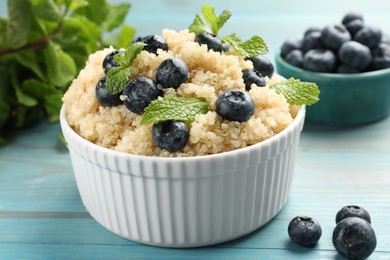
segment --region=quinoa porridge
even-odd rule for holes
[[[169,152],[158,147],[152,139],[152,124],[140,125],[141,116],[128,110],[125,105],[106,107],[101,105],[96,97],[96,85],[104,75],[102,63],[106,55],[115,50],[111,47],[90,55],[85,67],[79,74],[63,97],[68,123],[78,134],[87,140],[101,146],[118,151],[140,155],[181,157],[213,154],[233,150],[255,144],[275,135],[290,125],[300,106],[292,106],[288,104],[284,96],[267,87],[252,87],[248,92],[254,99],[255,113],[246,122],[229,121],[218,115],[216,111],[216,100],[221,93],[230,89],[236,89],[245,90],[242,69],[253,68],[253,64],[242,57],[233,55],[226,55],[219,52],[209,51],[206,45],[200,45],[194,41],[196,35],[186,30],[178,32],[172,30],[164,29],[162,35],[168,46],[168,51],[159,49],[156,54],[145,51],[141,51],[135,59],[131,68],[131,78],[145,76],[154,79],[157,67],[167,58],[179,58],[187,64],[189,72],[188,80],[176,89],[171,88],[163,89],[164,97],[170,96],[183,97],[204,97],[209,104],[209,111],[205,114],[198,114],[192,122],[188,124],[189,132],[189,139],[184,148],[176,152]],[[267,85],[282,80],[277,74],[270,79],[266,78]]]

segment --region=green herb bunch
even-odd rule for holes
[[[4,143],[6,134],[14,129],[30,125],[45,118],[50,122],[57,122],[59,115],[59,111],[62,103],[61,98],[73,79],[84,66],[89,54],[110,45],[120,48],[129,46],[135,33],[134,27],[122,24],[131,5],[127,3],[113,5],[107,0],[7,0],[8,16],[0,19],[0,143]]]

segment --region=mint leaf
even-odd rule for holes
[[[202,9],[203,16],[211,27],[211,30],[214,35],[217,35],[219,29],[218,26],[218,18],[215,13],[214,11],[214,7],[210,6],[203,6]]]
[[[119,33],[117,41],[115,45],[116,46],[119,48],[125,48],[125,47],[130,45],[132,40],[133,39],[136,32],[135,28],[128,25],[124,25]]]
[[[8,0],[8,16],[9,16],[7,28],[7,36],[8,46],[13,48],[17,48],[22,46],[27,43],[31,20],[30,0]]]
[[[266,54],[268,51],[268,47],[262,38],[258,36],[254,36],[250,39],[246,41],[245,41],[240,37],[236,34],[234,33],[230,35],[225,37],[222,37],[221,41],[228,43],[233,49],[233,51],[229,51],[229,53],[234,54],[240,54],[246,57],[254,57],[254,56]]]
[[[57,86],[62,86],[70,82],[76,75],[76,65],[74,61],[70,55],[61,50],[60,46],[57,45],[51,42],[50,42],[43,48],[44,52],[44,56],[46,64],[47,72],[49,78],[51,83]]]
[[[8,46],[7,37],[7,23],[8,23],[6,19],[0,18],[0,48],[6,48]]]
[[[75,13],[84,16],[89,20],[98,25],[102,25],[106,19],[109,13],[105,11],[109,9],[109,3],[108,5],[107,0],[88,0],[86,5],[80,7],[73,12]]]
[[[137,56],[144,48],[145,44],[141,42],[137,42],[130,45],[126,50],[124,54],[118,52],[114,57],[115,61],[120,65],[111,69],[110,69],[106,76],[106,87],[108,91],[111,95],[115,95],[120,93],[123,89],[127,83],[130,78],[131,74],[130,72],[130,68],[134,60]]]
[[[131,44],[126,50],[124,54],[124,60],[125,64],[129,67],[131,66],[134,60],[140,52],[144,49],[145,43],[140,42],[136,42],[136,43]],[[114,56],[114,57],[118,55],[119,56],[118,54]]]
[[[219,31],[230,17],[232,13],[228,10],[224,10],[219,16],[216,16],[214,9],[214,7],[210,6],[203,6],[202,9],[202,15],[196,14],[195,18],[193,22],[189,27],[189,31],[194,33],[198,35],[204,32],[213,33],[211,34],[217,35]]]
[[[110,5],[108,9],[108,14],[106,19],[103,23],[102,26],[106,31],[110,32],[121,25],[123,23],[127,13],[131,5],[127,3],[121,3],[123,4],[114,5]]]
[[[307,82],[302,82],[298,79],[290,78],[288,80],[276,83],[270,86],[270,88],[275,90],[278,94],[283,94],[289,104],[300,105],[310,105],[314,104],[319,100],[319,96],[320,92],[317,85],[315,83]]]
[[[152,101],[145,109],[141,119],[141,124],[145,124],[156,123],[168,120],[177,121],[182,121],[187,122],[193,120],[197,114],[204,114],[208,112],[209,108],[208,103],[205,98],[195,98],[173,97],[160,98],[156,100]]]
[[[212,33],[212,31],[211,29],[201,15],[198,14],[197,13],[193,22],[189,27],[189,31],[195,33],[193,34],[198,35],[204,32]]]
[[[53,93],[55,94],[48,95],[44,97],[44,106],[47,116],[48,122],[52,123],[58,121],[59,117],[59,115],[62,103],[61,99],[62,99],[63,94],[59,93]]]
[[[227,21],[232,15],[231,11],[227,10],[225,10],[219,15],[218,20],[218,30],[220,30]]]
[[[118,66],[120,67],[114,67],[109,70],[106,76],[106,87],[108,91],[111,95],[115,95],[120,93],[123,89],[127,83],[131,75],[130,73],[130,69],[126,67]]]
[[[36,52],[32,50],[25,50],[25,51],[15,54],[15,58],[20,64],[34,72],[37,77],[43,80],[47,79],[46,78],[38,62],[38,58]]]
[[[86,6],[88,3],[88,1],[86,0],[65,0],[69,10],[72,11],[74,11],[78,9],[79,8]],[[57,1],[58,3],[58,0]]]
[[[62,16],[58,7],[53,0],[30,0],[32,4],[32,14],[37,18],[49,21],[58,22],[62,20]]]
[[[15,93],[17,100],[21,105],[28,107],[32,107],[36,106],[38,102],[37,99],[34,98],[30,96],[22,91],[20,81],[18,77],[17,71],[15,66],[14,66],[11,72],[11,80]]]

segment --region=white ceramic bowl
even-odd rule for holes
[[[62,108],[60,117],[62,130],[68,145],[78,188],[84,205],[93,218],[103,226],[119,236],[141,243],[166,247],[196,247],[220,243],[240,237],[261,227],[273,218],[282,208],[287,200],[293,175],[300,134],[304,123],[305,107],[302,107],[291,125],[274,137],[254,145],[233,151],[212,155],[182,158],[171,158],[133,155],[119,152],[104,148],[87,141],[74,132],[67,122],[64,108]]]

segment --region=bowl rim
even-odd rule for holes
[[[66,111],[64,103],[61,108],[60,115],[60,122],[62,133],[66,131],[72,138],[76,140],[76,142],[81,143],[85,146],[89,146],[93,149],[101,151],[107,153],[112,156],[116,156],[123,157],[128,159],[132,158],[142,160],[152,160],[160,162],[185,161],[205,160],[214,159],[223,159],[232,154],[242,152],[248,151],[249,152],[253,150],[258,149],[263,146],[267,146],[279,138],[282,138],[287,135],[301,124],[302,125],[298,132],[302,130],[304,123],[306,111],[306,107],[307,106],[303,105],[299,108],[298,112],[292,122],[284,129],[282,131],[271,137],[258,143],[245,147],[229,151],[214,154],[194,156],[180,157],[167,157],[152,155],[152,156],[133,154],[114,150],[96,144],[92,142],[87,140],[74,131],[72,127],[68,123],[66,116]],[[66,137],[65,133],[64,135],[65,139]]]
[[[383,75],[388,74],[390,74],[390,68],[372,71],[357,73],[345,74],[337,73],[333,73],[317,72],[305,70],[296,66],[290,64],[285,61],[281,56],[280,52],[279,52],[275,55],[275,59],[276,65],[280,64],[285,67],[289,70],[293,71],[296,73],[309,75],[312,77],[323,78],[346,79],[357,79],[374,77]]]

